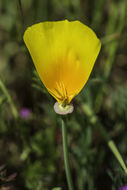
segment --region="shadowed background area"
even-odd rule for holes
[[[63,160],[61,129],[60,116],[56,115],[53,109],[55,101],[48,93],[39,78],[32,61],[23,41],[23,34],[25,29],[33,24],[44,21],[53,21],[66,19],[71,20],[79,20],[93,29],[102,42],[102,49],[89,79],[83,90],[80,93],[73,101],[75,109],[73,113],[67,117],[68,140],[70,156],[71,168],[75,189],[82,190],[117,190],[119,186],[127,185],[127,177],[119,164],[104,140],[105,132],[101,133],[101,129],[104,128],[115,142],[127,166],[127,128],[126,124],[127,120],[127,21],[127,1],[125,0],[64,0],[18,0],[0,0],[0,190],[18,189],[19,190],[48,190],[54,187],[60,187],[64,190],[67,189]]]

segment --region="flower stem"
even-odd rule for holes
[[[63,119],[62,122],[62,134],[63,146],[64,160],[65,169],[67,181],[69,190],[73,190],[74,189],[73,186],[71,174],[70,170],[69,159],[68,151],[67,144],[67,132]]]

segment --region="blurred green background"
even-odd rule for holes
[[[127,166],[127,63],[127,0],[29,0],[0,0],[0,190],[48,190],[54,187],[60,187],[64,190],[67,189],[63,160],[60,117],[54,112],[53,107],[55,100],[47,93],[36,72],[33,63],[27,50],[23,42],[23,35],[24,29],[32,24],[49,20],[61,20],[65,19],[72,20],[79,20],[91,27],[102,41],[102,49],[87,84],[81,92],[73,101],[75,108],[73,114],[69,115],[66,124],[68,131],[68,138],[71,167],[75,189],[82,190],[117,190],[119,186],[127,184],[127,177],[121,167],[112,153],[109,149],[104,139],[105,134],[100,133],[102,128],[106,129],[111,138],[114,140]]]

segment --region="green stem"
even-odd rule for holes
[[[107,143],[110,149],[120,164],[126,174],[127,174],[127,168],[121,155],[113,140],[111,139],[108,133],[104,127],[103,127],[98,123],[96,126],[102,135],[104,139]]]
[[[25,26],[24,21],[24,17],[23,13],[22,4],[21,0],[18,0],[18,4],[20,13],[22,28],[22,33],[24,33],[25,29],[24,30]]]
[[[17,119],[18,117],[18,112],[16,108],[10,95],[7,89],[1,79],[0,80],[0,87],[7,99],[11,107],[14,118]]]
[[[67,133],[65,125],[63,119],[62,121],[62,132],[63,146],[64,159],[65,169],[67,181],[69,190],[73,190],[74,189],[73,186],[71,174],[70,170],[69,159],[68,151],[67,144]]]
[[[100,133],[101,134],[108,145],[108,146],[114,155],[115,157],[118,161],[126,174],[127,174],[127,168],[126,164],[125,164],[123,159],[119,151],[114,142],[111,138],[107,131],[106,130],[100,122],[94,113],[92,109],[85,104],[84,105],[83,103],[82,108],[85,114],[86,115],[88,116],[92,125],[95,126]]]
[[[115,144],[111,139],[108,143],[108,145],[111,150],[115,156],[116,158],[119,162],[121,166],[127,175],[127,168],[122,158],[122,157]]]

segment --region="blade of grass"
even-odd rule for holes
[[[121,165],[121,166],[124,170],[127,175],[127,168],[123,160],[121,155],[118,150],[115,144],[111,139],[109,142],[108,140],[108,145],[111,150]]]
[[[96,116],[90,107],[89,108],[88,110],[88,106],[84,104],[83,103],[82,108],[85,113],[85,115],[87,115],[88,116],[91,123],[91,125],[92,125],[97,128],[97,129],[100,133],[106,142],[108,146],[113,153],[115,157],[118,161],[121,166],[125,172],[126,175],[127,173],[127,166],[126,166],[122,157],[119,151],[114,142],[111,138],[107,131],[106,130]]]
[[[7,89],[1,79],[0,80],[0,87],[8,101],[9,105],[10,104],[14,118],[17,119],[18,117],[18,112],[16,108],[10,95]]]

